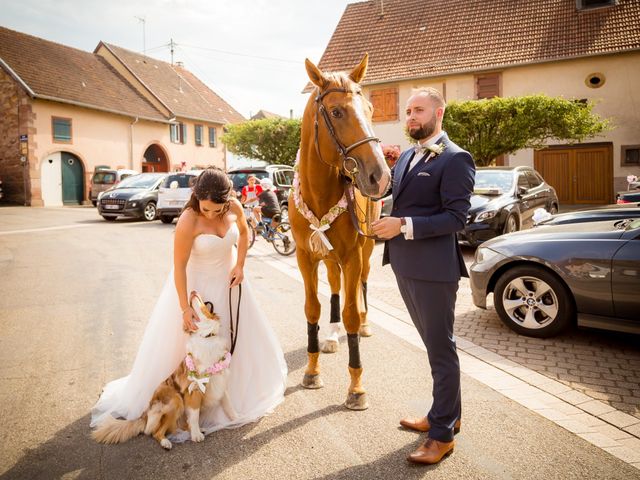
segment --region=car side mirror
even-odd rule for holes
[[[517,189],[517,196],[520,197],[524,196],[528,191],[525,187],[523,187],[519,186]]]

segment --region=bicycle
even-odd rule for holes
[[[258,230],[253,224],[257,220],[251,211],[247,216],[247,223],[249,231],[249,248],[251,248],[255,242],[257,235],[261,236],[268,242],[272,244],[277,253],[284,256],[288,256],[294,253],[296,249],[296,245],[292,233],[290,224],[286,221],[282,221],[274,228],[272,225],[272,219],[263,216],[262,224],[262,228]]]

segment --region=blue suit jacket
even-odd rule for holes
[[[411,217],[413,225],[413,240],[405,240],[403,233],[386,242],[383,259],[383,265],[390,263],[395,273],[405,277],[428,281],[453,282],[468,274],[455,233],[464,229],[474,186],[475,166],[471,155],[451,141],[445,133],[441,142],[446,148],[441,154],[424,163],[428,155],[424,155],[406,176],[402,177],[408,163],[413,159],[414,150],[410,149],[403,152],[394,166],[392,188],[393,200],[392,217]]]

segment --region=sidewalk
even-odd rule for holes
[[[640,351],[632,349],[631,340],[625,350],[601,361],[597,357],[605,354],[600,332],[573,333],[557,339],[541,340],[519,336],[503,326],[493,309],[485,311],[476,308],[472,303],[467,278],[460,283],[456,312],[456,327],[462,372],[622,460],[640,469],[640,389]],[[369,286],[369,321],[419,348],[424,347],[405,309],[390,268],[381,268],[382,245],[378,244],[374,250]],[[274,254],[268,245],[258,243],[255,247],[265,256],[263,261],[301,282],[294,258],[284,258]],[[320,277],[320,292],[326,295],[330,293],[322,267]],[[618,388],[619,392],[627,395],[599,392],[598,387],[602,390]],[[615,350],[616,342],[604,343]],[[616,383],[626,388],[610,386]],[[622,399],[628,403],[618,403]]]

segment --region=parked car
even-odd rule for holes
[[[616,193],[616,203],[619,204],[636,203],[640,203],[640,182],[633,182],[629,184],[629,190]]]
[[[121,216],[142,218],[148,221],[156,220],[157,212],[156,208],[158,197],[158,190],[167,173],[141,173],[124,179],[114,187],[99,194],[97,201],[98,212],[105,220],[112,221]]]
[[[628,203],[626,204],[614,204],[587,209],[553,215],[550,219],[539,222],[538,225],[556,225],[573,223],[592,222],[596,221],[609,220],[633,218],[640,218],[640,203]]]
[[[493,292],[493,301],[500,319],[509,327],[520,334],[543,338],[558,334],[575,322],[580,326],[640,334],[640,219],[626,219],[558,225],[544,225],[529,231],[512,233],[486,242],[477,249],[474,262],[469,270],[474,305],[486,309],[486,296]]]
[[[294,173],[294,169],[286,165],[269,165],[262,167],[257,167],[235,168],[229,170],[228,174],[233,183],[233,187],[239,200],[242,188],[248,184],[247,179],[250,174],[255,175],[259,180],[263,178],[270,178],[275,187],[275,192],[278,198],[284,217],[286,217],[288,212],[288,202],[289,192],[292,188]]]
[[[469,245],[476,246],[485,241],[505,233],[513,232],[533,226],[533,213],[538,208],[543,208],[553,214],[558,213],[559,203],[555,190],[533,169],[525,166],[516,167],[479,167],[476,171],[474,192],[470,199],[471,205],[467,218],[465,231],[458,233],[458,240]],[[393,207],[392,196],[382,198],[382,216],[390,215]]]
[[[108,189],[117,185],[122,180],[130,176],[138,174],[136,171],[124,169],[96,169],[92,177],[91,182],[89,195],[92,203],[95,207],[97,204],[97,198],[100,193]]]
[[[203,170],[191,170],[193,171],[171,173],[163,180],[158,191],[157,214],[162,222],[168,224],[172,223],[174,219],[179,216],[188,200],[190,199],[192,192],[192,187],[196,179]]]

